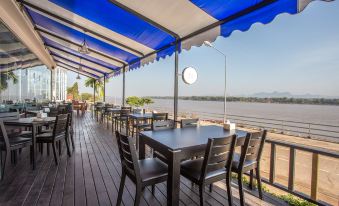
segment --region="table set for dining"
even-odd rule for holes
[[[220,179],[227,179],[227,175],[233,172],[237,173],[238,177],[240,200],[241,205],[244,205],[244,195],[242,183],[242,174],[250,171],[251,183],[254,176],[252,171],[255,171],[258,179],[259,197],[262,198],[260,175],[259,167],[260,159],[266,135],[266,131],[251,133],[242,130],[232,129],[227,129],[220,125],[200,125],[198,119],[182,119],[178,122],[168,119],[168,113],[156,113],[132,112],[131,108],[115,107],[107,108],[100,106],[107,118],[107,127],[110,117],[112,121],[112,131],[115,131],[119,146],[120,138],[125,139],[119,147],[125,147],[131,140],[132,149],[125,158],[123,148],[121,152],[121,157],[123,173],[131,178],[137,186],[145,184],[134,180],[143,177],[143,164],[150,164],[146,174],[159,174],[158,176],[150,177],[150,182],[153,177],[155,182],[159,181],[159,176],[166,175],[167,179],[167,201],[168,205],[179,205],[180,183],[180,176],[186,174],[187,176],[187,169],[181,169],[187,165],[196,165],[196,162],[201,162],[198,171],[204,171],[203,166],[204,158],[207,158],[207,149],[213,150],[210,144],[211,141],[227,141],[230,145],[230,140],[233,136],[235,142],[232,149],[231,146],[215,147],[216,152],[212,158],[215,162],[210,164],[206,163],[209,172],[212,167],[217,170],[211,175],[207,172],[206,180],[210,185],[210,190],[212,190],[213,182]],[[141,176],[138,178],[136,172],[129,173],[132,168],[128,168],[132,163],[131,154],[135,147],[138,157],[139,171]],[[230,152],[234,153],[233,160],[226,165],[225,156]],[[162,163],[166,163],[167,172],[161,175],[157,170],[156,167],[163,168]],[[229,203],[232,203],[231,183],[227,182]],[[196,180],[188,178],[192,181],[201,184],[200,188],[204,188],[204,180],[199,180],[199,174]],[[155,166],[150,162],[153,158],[162,160],[160,164],[155,162]],[[200,192],[201,203],[203,203],[203,193]],[[240,153],[236,153],[236,148],[239,148]],[[141,195],[137,191],[136,198]],[[119,197],[123,192],[119,190]],[[131,162],[125,165],[124,161]],[[191,173],[197,173],[193,169]],[[125,110],[130,111],[125,114]],[[194,159],[192,163],[188,161]],[[221,175],[212,176],[220,173]],[[219,164],[225,164],[223,167]],[[180,127],[176,126],[180,123]],[[122,184],[124,184],[124,178],[123,179]],[[146,149],[148,146],[150,150]],[[127,141],[128,138],[132,139]]]

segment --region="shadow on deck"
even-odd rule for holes
[[[115,205],[116,203],[121,171],[118,149],[114,138],[111,129],[106,129],[106,124],[98,124],[88,112],[86,115],[77,117],[74,113],[75,129],[75,141],[76,147],[71,157],[67,157],[65,148],[64,146],[58,167],[54,164],[53,155],[47,156],[45,148],[44,154],[37,153],[37,166],[36,170],[32,171],[29,161],[29,155],[28,151],[23,151],[19,157],[17,165],[7,164],[5,179],[0,184],[0,205],[78,205],[82,206],[87,205],[91,206],[98,205]],[[181,176],[180,195],[180,205],[199,205],[198,187],[192,187],[189,181]],[[155,195],[151,195],[151,188],[145,189],[143,196],[141,200],[141,205],[166,205],[166,183],[156,185]],[[217,182],[212,193],[209,193],[206,188],[205,197],[206,205],[227,205],[227,201],[226,186],[224,182]],[[248,205],[286,205],[285,203],[269,195],[265,194],[263,201],[258,198],[255,191],[251,192],[245,191],[245,200]],[[134,185],[127,177],[123,199],[123,205],[133,205],[135,189]],[[239,206],[237,185],[233,184],[234,204]]]

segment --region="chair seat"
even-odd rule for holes
[[[237,170],[239,165],[240,159],[240,155],[237,153],[235,153],[233,157],[232,166],[232,170]],[[256,160],[245,160],[243,167],[246,168],[251,168],[256,166],[257,162]]]
[[[15,137],[13,137],[9,138],[9,143],[11,148],[12,147],[17,146],[23,144],[28,144],[32,143],[32,138],[23,137],[19,136]],[[4,146],[4,142],[0,142],[0,147],[2,148]]]
[[[187,160],[181,163],[181,172],[184,176],[189,177],[194,180],[199,181],[200,179],[204,159],[202,158],[198,158],[200,159],[188,160]],[[208,179],[224,174],[226,175],[226,168],[224,168],[211,172],[207,172],[205,179],[207,180]]]
[[[22,131],[20,134],[20,136],[25,137],[31,137],[32,135],[32,131]]]
[[[42,133],[37,135],[36,138],[37,142],[39,142],[52,141],[54,137],[53,138],[53,133],[49,132],[51,133],[45,132],[47,133]],[[64,135],[60,135],[56,137],[55,136],[55,140],[58,140],[64,137]]]
[[[168,174],[168,169],[167,165],[158,159],[156,158],[146,158],[148,159],[139,160],[138,162],[140,170],[140,175],[143,182],[145,182],[150,181],[154,179],[158,179],[162,178],[166,179]]]

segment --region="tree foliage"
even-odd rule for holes
[[[72,95],[73,99],[79,99],[79,91],[78,84],[76,81],[72,86],[67,88],[67,95]]]
[[[8,83],[11,79],[15,85],[16,84],[18,83],[18,76],[12,71],[8,72],[1,72],[0,75],[0,91],[6,90],[8,87]]]
[[[126,103],[131,106],[136,107],[141,107],[145,105],[146,103],[146,105],[154,103],[152,99],[150,98],[142,98],[135,96],[131,96],[127,98],[126,99]]]
[[[81,100],[84,101],[88,101],[93,99],[93,95],[89,93],[81,93]]]
[[[102,81],[97,80],[93,78],[87,78],[85,81],[85,86],[88,87],[94,88],[95,85],[95,91],[97,95],[98,93],[98,98],[101,99],[103,98],[104,94],[104,82]],[[106,84],[108,81],[108,79],[106,79]]]

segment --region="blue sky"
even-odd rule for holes
[[[295,94],[315,94],[327,96],[339,96],[339,1],[327,3],[319,1],[314,1],[300,14],[291,16],[287,14],[280,15],[271,23],[267,25],[256,24],[247,32],[235,32],[228,38],[219,37],[213,44],[217,48],[227,54],[227,93],[234,96],[243,95],[249,95],[260,92],[289,92]],[[189,51],[182,52],[179,57],[179,71],[188,66],[194,66],[198,72],[198,81],[192,85],[185,85],[180,79],[179,88],[179,95],[183,96],[196,95],[223,95],[224,75],[224,60],[222,56],[211,48],[203,46],[193,48]],[[153,95],[166,96],[173,95],[174,61],[174,56],[168,58],[127,73],[126,78],[126,95],[149,96]],[[116,97],[121,97],[122,89],[122,77],[113,77],[107,85],[107,96]],[[76,74],[69,74],[69,85],[74,83]],[[80,82],[81,92],[91,92],[93,91],[82,86],[83,78]]]

